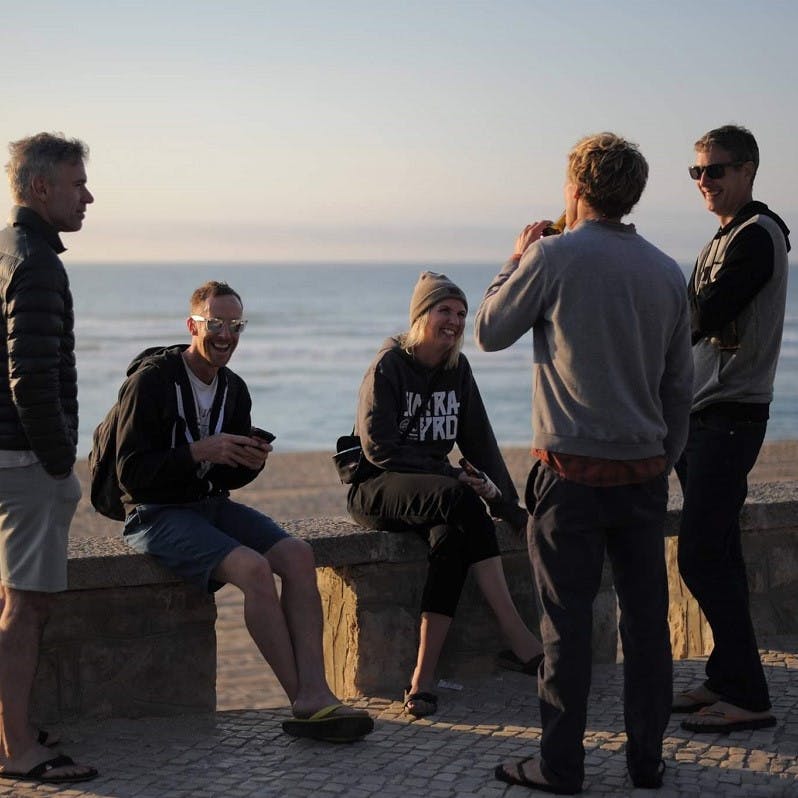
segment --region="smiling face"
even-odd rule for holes
[[[83,161],[63,162],[56,164],[51,179],[40,176],[33,180],[33,198],[32,207],[59,232],[74,232],[81,229],[85,215],[87,205],[95,201],[87,186],[87,178]]]
[[[467,308],[463,302],[454,298],[447,298],[437,303],[430,309],[422,340],[416,348],[416,354],[420,353],[433,365],[437,365],[442,362],[451,351],[461,340],[464,333]]]
[[[697,182],[698,189],[704,199],[707,209],[718,217],[722,225],[728,224],[742,207],[752,200],[752,188],[754,172],[754,164],[749,161],[736,166],[726,165],[723,178],[711,179],[705,171]],[[734,156],[723,147],[713,144],[708,149],[696,152],[695,165],[706,166],[712,164],[731,164],[735,162]]]
[[[226,366],[237,346],[240,336],[231,332],[229,324],[225,324],[220,331],[213,333],[208,330],[208,326],[205,322],[189,318],[187,324],[192,337],[191,345],[183,356],[194,374],[207,383],[212,381],[216,373],[222,366]],[[243,306],[235,295],[212,296],[201,306],[192,308],[192,314],[208,318],[216,318],[228,322],[242,318]]]

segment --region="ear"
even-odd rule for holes
[[[46,200],[49,190],[49,184],[46,178],[42,175],[35,175],[31,181],[31,191],[33,198],[39,201],[43,201]]]
[[[196,336],[198,333],[198,325],[196,321],[189,316],[186,321],[188,331],[189,331],[192,337]]]

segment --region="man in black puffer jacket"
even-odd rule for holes
[[[75,763],[67,756],[55,756],[47,747],[48,733],[32,729],[28,716],[30,694],[38,659],[39,642],[48,614],[50,594],[67,589],[67,532],[80,496],[80,485],[73,471],[76,454],[78,417],[73,305],[68,278],[58,254],[65,250],[58,233],[80,231],[88,204],[94,201],[87,187],[84,164],[89,150],[81,141],[45,132],[10,144],[11,159],[6,167],[15,203],[7,227],[0,232],[0,476],[0,752],[0,777],[48,782],[79,781],[97,776],[96,769]]]

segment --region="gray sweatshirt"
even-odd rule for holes
[[[477,344],[487,352],[507,348],[528,331],[533,330],[534,365],[533,380],[533,447],[549,451],[617,460],[633,460],[665,455],[669,467],[677,460],[686,441],[692,393],[692,365],[686,283],[677,263],[637,234],[633,225],[586,221],[560,235],[543,238],[531,245],[519,262],[509,261],[493,280],[476,315],[475,329]]]

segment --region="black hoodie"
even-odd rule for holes
[[[122,499],[127,511],[140,504],[179,504],[197,501],[211,495],[223,495],[252,481],[259,472],[241,466],[235,467],[214,464],[205,474],[191,456],[189,445],[200,437],[193,394],[182,356],[188,345],[146,349],[132,361],[127,371],[128,377],[120,390],[117,430],[117,474],[123,493]],[[211,430],[246,435],[250,432],[251,399],[244,381],[228,368],[222,367],[218,373],[218,387],[211,414]]]
[[[501,501],[490,504],[493,515],[515,522],[519,516],[518,495],[502,457],[469,364],[461,353],[456,368],[429,370],[403,350],[396,338],[389,338],[384,343],[365,375],[360,389],[355,432],[360,436],[364,453],[369,461],[383,470],[411,473],[430,473],[457,477],[462,470],[450,463],[448,457],[455,444],[469,461],[488,475],[502,493]],[[402,441],[401,436],[419,404],[428,395],[427,407]]]

